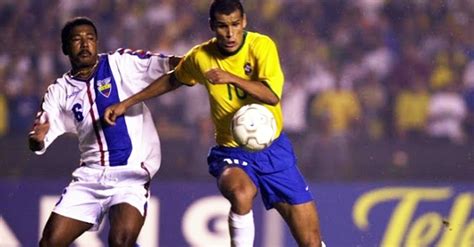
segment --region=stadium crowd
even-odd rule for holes
[[[248,1],[244,2],[250,20],[249,30],[255,29],[272,36],[277,42],[286,79],[286,88],[282,99],[286,130],[293,138],[304,169],[309,175],[317,162],[323,177],[351,176],[357,168],[353,167],[355,148],[367,143],[390,142],[393,149],[393,164],[403,166],[408,160],[405,143],[440,143],[464,147],[474,144],[474,33],[471,26],[474,15],[474,2],[469,0],[330,0],[274,0]],[[120,47],[181,55],[194,45],[212,37],[209,28],[201,19],[207,19],[208,0],[86,0],[82,1],[66,0],[37,1],[29,0],[5,0],[0,2],[0,133],[0,139],[15,136],[26,136],[45,90],[68,66],[67,58],[61,53],[59,35],[63,23],[72,16],[83,15],[95,20],[100,31],[100,48],[102,52],[112,51]],[[148,102],[155,118],[163,141],[164,152],[173,153],[173,145],[191,142],[199,147],[189,145],[190,153],[201,160],[213,141],[205,94],[202,89],[194,86]],[[176,154],[176,160],[185,158]]]

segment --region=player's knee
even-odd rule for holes
[[[68,244],[58,235],[53,235],[45,234],[47,235],[43,235],[41,239],[40,238],[39,246],[42,247],[54,247],[67,246]]]
[[[136,234],[123,230],[125,231],[117,231],[112,234],[109,235],[108,242],[109,246],[114,247],[130,246],[134,246],[137,237]]]
[[[255,197],[255,192],[252,187],[246,186],[238,186],[240,187],[236,187],[229,191],[228,195],[226,196],[227,198],[231,203],[233,208],[237,207],[242,209],[238,211],[247,211],[251,209],[254,197]]]
[[[304,237],[299,239],[298,241],[298,245],[301,247],[320,247],[322,246],[322,242],[318,234],[314,233],[312,234],[307,235]]]
[[[311,241],[296,241],[298,242],[298,246],[301,247],[319,247],[321,246],[321,242]]]

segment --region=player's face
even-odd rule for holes
[[[71,61],[75,67],[82,68],[87,67],[94,66],[97,60],[97,47],[98,43],[97,36],[95,32],[93,27],[89,25],[78,25],[73,28],[69,37],[68,44],[69,51],[68,55],[69,55]]]
[[[244,30],[247,24],[246,17],[244,14],[242,17],[241,11],[237,10],[228,15],[216,13],[215,17],[215,21],[212,25],[212,29],[215,33],[217,40],[218,46],[223,50],[229,53],[232,53],[238,50],[242,44],[244,35]]]

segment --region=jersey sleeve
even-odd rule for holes
[[[35,154],[40,155],[45,153],[47,149],[53,142],[56,138],[65,133],[75,133],[74,123],[68,120],[65,114],[63,113],[62,108],[63,101],[66,97],[65,92],[58,83],[56,83],[49,86],[47,91],[43,98],[43,101],[41,105],[41,108],[37,115],[37,118],[45,117],[48,119],[50,127],[46,135],[44,140],[44,144],[45,144],[43,149],[35,152]]]
[[[149,85],[152,82],[163,74],[170,71],[169,60],[170,56],[167,56],[160,53],[154,53],[147,51],[139,50],[133,51],[129,49],[118,49],[117,51],[109,55],[109,61],[111,66],[115,66],[121,72],[121,76],[125,78],[127,82],[134,83],[138,87],[142,89]]]
[[[253,45],[252,50],[257,62],[258,72],[258,81],[265,81],[273,92],[281,99],[283,88],[284,80],[284,76],[281,67],[278,53],[276,45],[268,36],[263,36],[258,38]]]
[[[184,57],[180,64],[176,67],[175,71],[175,75],[178,80],[182,83],[189,86],[192,86],[196,84],[200,81],[202,81],[202,77],[201,80],[202,74],[198,68],[197,65],[196,61],[197,47],[195,47],[189,51]]]

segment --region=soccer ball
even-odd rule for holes
[[[270,146],[275,137],[277,129],[275,119],[271,111],[259,104],[250,104],[242,107],[234,114],[231,128],[234,139],[241,147],[251,151],[258,151]]]

